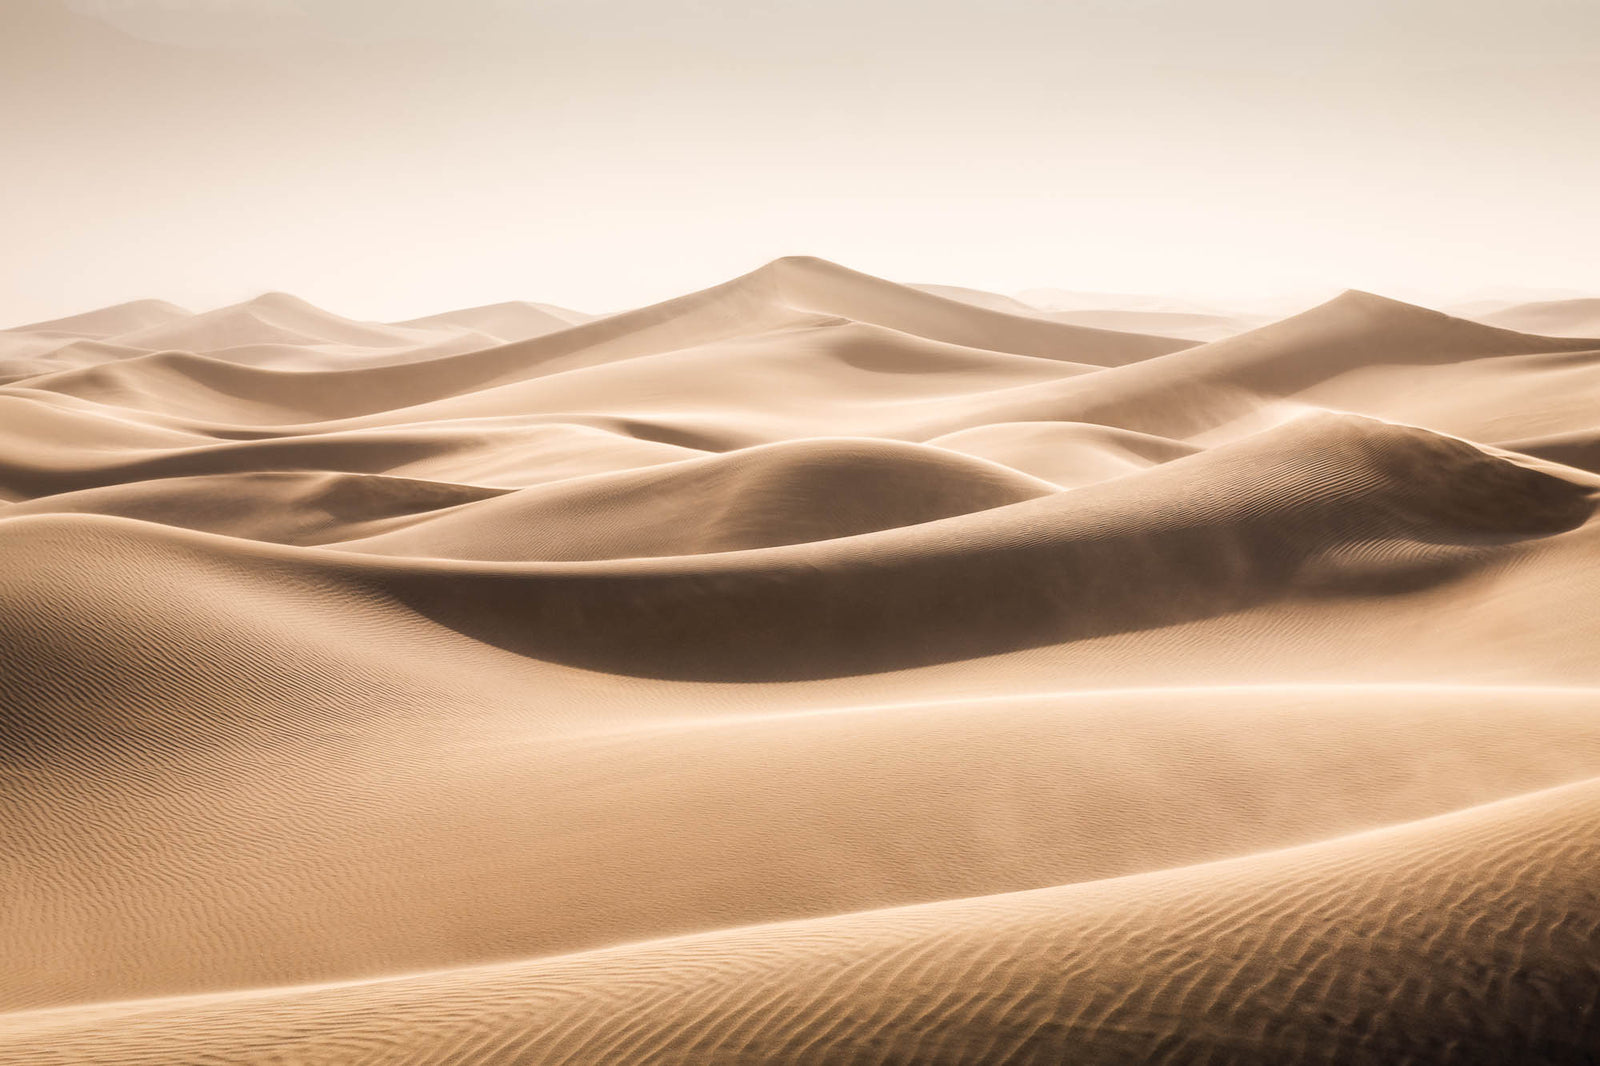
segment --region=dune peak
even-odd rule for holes
[[[1355,289],[1279,321],[1132,307],[1047,311],[961,287],[905,285],[811,256],[782,256],[728,282],[611,315],[510,299],[388,324],[350,319],[279,291],[200,313],[143,300],[0,333],[0,853],[0,1059],[7,1063],[367,1063],[1314,1061],[1576,1062],[1594,1052],[1600,803],[1599,342],[1518,328],[1582,323],[1588,306],[1535,307],[1480,323]]]

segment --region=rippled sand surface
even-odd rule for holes
[[[1276,323],[1139,312],[1049,312],[959,289],[905,287],[814,259],[784,259],[718,287],[615,316],[505,303],[393,324],[357,323],[280,294],[197,315],[151,300],[0,333],[0,922],[0,1061],[10,1063],[1574,1063],[1600,1056],[1600,348],[1592,300],[1504,309],[1475,322],[1356,291]]]

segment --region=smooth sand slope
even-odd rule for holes
[[[345,319],[280,293],[199,315],[151,300],[0,333],[0,848],[0,1063],[701,1063],[1586,1062],[1600,1050],[1600,340],[1519,332],[1358,293],[1256,328],[1124,309],[1048,313],[969,289],[901,286],[817,260],[787,258],[713,289],[609,317],[507,303],[382,325]]]
[[[1600,336],[1600,298],[1579,298],[1521,304],[1483,314],[1481,320],[1497,326],[1533,331],[1560,336]]]

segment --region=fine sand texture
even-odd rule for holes
[[[714,288],[611,316],[512,302],[382,324],[349,320],[281,293],[201,314],[147,300],[0,332],[0,1059],[11,1064],[1216,1063],[1576,1063],[1600,1061],[1600,345],[1593,301],[1524,306],[1472,321],[1356,291],[1277,322],[1125,308],[1048,310],[974,290],[897,284],[815,259],[787,258]]]

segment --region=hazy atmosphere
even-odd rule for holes
[[[617,310],[723,279],[781,254],[816,254],[885,276],[1009,291],[1043,286],[1246,300],[1282,294],[1305,303],[1350,286],[1436,303],[1511,288],[1528,297],[1600,289],[1592,250],[1600,244],[1600,141],[1591,135],[1600,87],[1600,6],[1586,0],[1123,0],[779,4],[745,0],[10,0],[0,20],[0,101],[4,101],[7,163],[0,175],[0,226],[8,241],[0,319],[13,324],[152,295],[201,309],[276,288],[356,316],[396,318],[492,299],[540,299],[592,310]]]
[[[0,5],[5,162],[0,175],[0,762],[0,1062],[7,1066],[1054,1066],[1600,1063],[1600,139],[1600,0],[942,2],[35,0]]]

